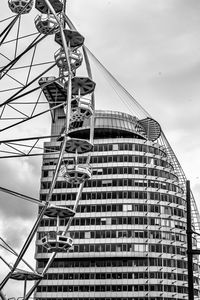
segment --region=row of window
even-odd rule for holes
[[[70,232],[70,234],[71,238],[76,239],[90,239],[111,238],[140,238],[165,240],[176,241],[186,242],[186,235],[184,234],[173,233],[171,232],[153,231],[141,230],[142,231],[130,230],[101,230],[97,231],[76,231]],[[46,234],[44,233],[40,233],[40,239],[44,235]]]
[[[186,216],[186,212],[183,210],[178,208],[166,206],[157,205],[153,204],[109,204],[105,205],[103,204],[101,205],[79,205],[77,209],[78,214],[79,213],[93,213],[120,212],[135,212],[156,213],[167,214],[171,216],[187,217]],[[73,206],[67,206],[72,209],[73,209]]]
[[[93,200],[108,199],[147,199],[147,192],[140,191],[113,191],[111,192],[96,192],[88,193],[82,192],[81,199],[84,200],[90,200],[95,199]],[[62,200],[75,200],[77,194],[75,193],[66,193],[66,192],[62,194],[54,194],[57,195],[54,199],[54,195],[53,194],[52,201],[53,201],[57,199],[58,195],[63,195]],[[41,200],[46,200],[47,194],[41,194]]]
[[[109,225],[147,225],[151,226],[154,225],[173,228],[177,228],[185,230],[186,228],[186,223],[181,221],[176,221],[168,219],[161,218],[143,217],[111,217],[83,218],[77,218],[75,217],[72,221],[72,226],[88,226]],[[41,221],[40,226],[43,227],[56,226],[56,219],[46,218],[45,218]],[[64,226],[68,223],[68,219],[60,219],[60,223],[59,224],[60,226]]]
[[[183,234],[175,234],[171,232],[153,231],[149,231],[145,230],[143,231],[123,230],[119,230],[107,231],[101,230],[99,231],[82,231],[70,232],[70,236],[75,239],[83,239],[92,238],[96,239],[103,238],[135,238],[160,239],[164,240],[177,241],[186,242],[186,236]]]
[[[166,153],[163,151],[155,147],[143,144],[124,143],[123,141],[123,143],[115,144],[98,144],[94,145],[94,149],[93,147],[94,152],[114,151],[136,151],[154,154],[154,155],[158,155],[166,157]],[[48,153],[54,151],[59,151],[61,147],[57,146],[45,146],[45,153]]]
[[[173,203],[181,205],[184,205],[185,207],[185,199],[182,198],[174,195],[159,193],[154,192],[150,192],[148,193],[150,200],[155,200],[167,202]]]
[[[164,168],[168,168],[172,170],[173,172],[173,168],[172,166],[169,162],[165,160],[147,156],[141,155],[115,155],[113,156],[105,156],[103,159],[102,156],[91,157],[91,163],[120,163],[118,162],[125,163],[123,162],[130,163],[140,163],[145,165],[156,166],[160,166]],[[57,160],[53,160],[49,161],[50,160],[45,160],[43,164],[44,166],[55,165],[56,165]],[[68,158],[70,157],[64,157],[64,160],[66,164],[71,164],[75,162],[74,157]],[[79,163],[85,163],[86,159],[86,157],[81,157],[83,158],[79,158]],[[133,172],[128,174],[134,174],[134,170]]]
[[[71,231],[69,236],[73,239],[99,239],[104,238],[102,239],[108,238],[112,239],[113,238],[139,238],[165,240],[175,241],[179,241],[185,243],[186,241],[186,235],[184,234],[175,233],[171,232],[153,231],[142,230],[138,231],[134,230],[128,230],[124,229],[126,230],[109,230],[87,231]],[[38,239],[40,239],[46,235],[46,232],[39,232],[38,235]]]
[[[171,259],[153,258],[148,258],[148,257],[129,259],[124,257],[120,259],[108,258],[110,259],[82,259],[72,260],[74,259],[67,260],[66,258],[62,260],[63,259],[55,259],[51,265],[51,268],[90,268],[94,267],[96,268],[101,267],[99,268],[114,267],[146,267],[150,266],[169,267],[175,268],[186,269],[187,267],[187,262],[183,260],[177,260],[170,258]],[[39,260],[38,263],[38,267],[43,269],[46,265],[47,261],[45,260]],[[194,271],[199,269],[197,264],[193,264]]]
[[[85,187],[106,187],[127,186],[135,186],[146,187],[150,187],[152,186],[152,182],[155,182],[155,180],[139,179],[131,179],[133,178],[127,179],[122,178],[120,179],[110,179],[94,180],[89,180],[85,183]],[[160,184],[164,183],[160,180],[156,180],[156,182],[160,182]],[[166,185],[163,185],[163,187],[160,187],[166,189],[167,187]]]
[[[161,209],[164,213],[166,207],[167,212],[169,206],[164,207],[164,206],[149,204],[150,205],[144,204],[111,204],[103,205],[105,204],[99,205],[79,205],[77,211],[78,212],[84,213],[88,213],[95,212],[95,213],[100,212],[126,212],[131,211],[144,212],[148,212],[146,211],[152,212],[161,213]]]
[[[133,199],[147,199],[147,198],[151,200],[161,201],[173,203],[186,206],[185,205],[185,201],[184,199],[177,196],[155,192],[122,192],[118,191],[118,192],[102,192],[87,193],[83,192],[82,195],[81,199],[84,200],[99,199],[97,200],[104,199],[117,199],[122,198],[131,199],[133,195]],[[52,195],[52,200],[50,201],[62,201],[75,200],[76,198],[76,193],[68,193],[68,195],[65,191],[65,193],[56,193]],[[40,200],[42,201],[46,201],[47,195],[48,194],[40,194]]]
[[[164,272],[139,272],[135,273],[129,272],[117,272],[108,273],[110,272],[105,273],[101,272],[102,273],[85,273],[81,272],[75,273],[76,272],[70,273],[65,273],[61,272],[63,273],[49,273],[45,275],[44,279],[49,280],[93,280],[122,279],[164,279],[171,280],[186,281],[188,280],[188,276],[184,274]],[[195,279],[195,283],[198,283],[198,278],[193,278]]]
[[[129,187],[127,186],[135,187],[154,188],[158,189],[162,189],[179,193],[177,192],[182,193],[182,189],[178,186],[172,183],[163,182],[158,180],[146,180],[140,179],[142,180],[128,179],[111,179],[109,180],[93,180],[86,182],[85,187],[109,187],[113,188],[118,187]],[[55,189],[67,189],[68,182],[64,181],[57,181],[55,187]],[[43,181],[45,182],[41,182],[41,188],[44,189],[49,189],[51,184],[51,182]]]
[[[127,292],[135,291],[139,292],[140,291],[150,291],[169,292],[173,292],[183,294],[187,294],[188,292],[188,288],[183,286],[169,285],[160,285],[162,284],[156,285],[157,284],[152,285],[150,284],[142,285],[136,284],[138,285],[68,285],[70,286],[64,285],[48,285],[40,286],[37,288],[37,292],[55,292],[53,293],[60,292],[122,292],[129,291]]]
[[[176,181],[178,181],[178,177],[173,174],[167,171],[157,169],[153,168],[147,168],[132,167],[132,171],[128,170],[129,173],[128,174],[148,176],[152,176],[164,178]],[[42,175],[42,177],[45,177],[52,176],[53,172],[53,170],[43,170]],[[118,156],[117,157],[120,162],[127,162],[126,161],[124,156]],[[99,175],[100,172],[102,172],[98,169],[94,169],[93,175]],[[78,164],[82,164],[86,163],[86,159],[82,160],[78,159]],[[117,171],[113,170],[113,172],[111,168],[108,168],[107,174],[114,174],[112,173]],[[104,157],[98,157],[99,162],[100,161],[103,160]],[[109,156],[107,157],[106,155],[105,160],[108,160]],[[123,161],[119,159],[122,157],[123,159]],[[70,187],[71,187],[71,185],[67,186]]]
[[[101,204],[103,205],[79,205],[77,212],[85,213],[89,213],[93,212],[97,213],[98,212],[126,212],[130,211],[135,212],[149,212],[167,214],[171,216],[175,215],[176,216],[182,217],[186,217],[185,211],[181,209],[173,207],[157,205],[153,204],[109,204],[105,205]]]
[[[117,225],[150,225],[148,226],[156,225],[161,227],[163,226],[164,227],[177,228],[185,230],[186,228],[186,223],[181,221],[176,221],[168,219],[161,218],[143,217],[112,217],[83,218],[77,218],[75,217],[72,221],[72,226],[86,226]],[[45,227],[56,226],[56,219],[46,218],[45,218],[41,221],[40,225],[41,227]],[[64,226],[68,223],[68,219],[60,219],[60,223],[59,224],[60,226]]]
[[[176,255],[181,255],[185,256],[186,254],[186,249],[182,247],[178,246],[169,245],[153,244],[148,245],[148,244],[134,244],[126,242],[122,244],[118,243],[110,244],[109,243],[103,244],[97,243],[99,244],[81,244],[72,246],[69,251],[72,252],[76,253],[89,252],[89,253],[96,252],[135,252],[150,253],[154,252],[159,253],[167,253]],[[39,244],[37,253],[46,253],[49,251],[44,247],[40,245]]]
[[[151,194],[150,195],[150,200],[167,201],[169,199],[167,194],[165,198],[160,196],[165,194],[143,192],[145,191],[113,191],[107,192],[109,191],[102,192],[91,192],[93,193],[87,192],[88,193],[83,192],[81,198],[83,200],[96,200],[117,199],[133,199],[131,200],[138,199],[147,199],[147,195]],[[60,194],[53,194],[52,199],[52,201],[56,201],[58,199],[67,200],[65,201],[71,200],[75,200],[77,194],[75,193],[66,193]],[[47,194],[41,194],[41,200],[44,201],[46,200]],[[177,196],[176,200],[180,199]],[[159,198],[162,198],[162,200],[159,200]]]

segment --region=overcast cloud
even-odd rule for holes
[[[199,0],[78,0],[68,1],[67,12],[79,31],[85,36],[87,46],[106,67],[155,119],[160,123],[181,163],[186,174],[190,180],[198,203],[200,195],[200,178],[199,174],[200,164],[199,156],[200,144],[200,127],[199,123],[200,101],[200,38],[200,4]],[[27,203],[23,200],[0,193],[0,203],[1,207],[0,216],[1,234],[5,237],[19,250],[24,241],[36,216],[37,209],[36,205]],[[39,193],[39,185],[41,160],[31,158],[29,159],[7,160],[0,161],[1,174],[0,185],[37,198]],[[129,112],[111,90],[109,85],[97,69],[94,76],[97,83],[97,108],[104,109],[122,110]],[[39,123],[31,127],[25,126],[16,133],[31,136],[50,133],[49,123],[50,117],[41,118]],[[5,0],[1,9],[2,18],[9,17],[10,13]],[[16,295],[16,287],[12,286],[7,292],[10,297]],[[37,53],[38,60],[47,55],[47,51],[42,51]],[[24,30],[31,31],[27,22]],[[0,57],[0,65],[6,62]],[[35,17],[38,13],[34,11],[31,15]],[[42,48],[52,51],[51,47]]]

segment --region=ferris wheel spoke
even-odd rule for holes
[[[0,20],[0,23],[7,21],[7,20],[15,18],[17,16],[11,16],[9,17],[8,17],[4,19]]]
[[[25,114],[11,105],[12,104],[7,104],[7,106],[11,108],[20,114],[21,114],[25,117],[27,118],[30,117],[26,114]]]
[[[0,245],[2,247],[9,252],[16,256],[18,256],[18,253],[4,240],[1,236],[0,239],[6,246],[5,246],[1,244]],[[27,261],[22,258],[22,260],[35,274],[35,271]]]
[[[30,37],[36,35],[38,35],[38,32],[34,32],[36,33],[33,33],[26,35],[18,37],[18,41],[22,40],[20,39],[26,39],[24,38]],[[3,45],[17,41],[16,40],[16,38],[9,40],[2,43],[2,45]]]
[[[5,55],[1,53],[0,54],[2,56],[11,62],[13,60],[10,59]]]
[[[37,101],[36,101],[30,116],[31,118],[33,116],[36,109],[38,105],[41,95],[42,95],[42,91],[40,91],[40,93],[37,99]]]
[[[12,79],[12,80],[16,82],[22,86],[24,87],[25,85],[15,78],[7,73],[5,75]]]
[[[46,36],[45,35],[43,36],[39,39],[38,39],[41,35],[42,34],[38,34],[36,38],[31,42],[27,48],[14,59],[0,70],[1,73],[5,71],[5,73],[1,76],[1,80],[5,74],[6,73],[15,65],[15,63],[19,61],[21,57],[29,51],[36,45],[44,39],[45,39]]]
[[[42,76],[54,67],[55,67],[56,63],[55,63],[49,67],[43,71],[43,72],[38,75],[32,80],[27,84],[22,87],[22,88],[9,98],[7,100],[0,104],[0,107],[4,106],[4,105],[9,103],[20,97],[24,96],[22,95],[21,94],[18,98],[17,96],[28,87],[34,83],[36,81]],[[35,88],[37,89],[41,88],[39,87]]]
[[[28,138],[16,140],[11,140],[1,141],[1,143],[0,147],[3,147],[4,150],[0,149],[0,153],[6,154],[8,155],[0,155],[0,159],[2,158],[27,157],[43,155],[42,156],[48,155],[49,156],[57,154],[58,156],[59,152],[58,150],[52,150],[51,148],[39,146],[36,146],[40,140],[43,140],[47,138],[53,138],[51,137],[57,138],[60,136],[56,135],[54,136],[38,137]],[[34,141],[34,145],[30,145],[21,143],[25,141]],[[13,150],[12,152],[7,150],[6,147],[9,147],[10,145]],[[21,148],[25,149],[24,152],[27,148],[27,152],[22,153]]]
[[[41,112],[37,114],[26,118],[27,119],[22,119],[22,120],[18,122],[3,128],[3,129],[0,130],[0,132],[2,132],[11,128],[15,126],[19,125],[23,123],[31,120],[44,114],[50,112],[52,113],[55,109],[63,106],[64,104],[62,103],[60,104],[55,106],[51,108]]]
[[[20,154],[25,155],[25,153],[24,152],[19,150],[20,149],[17,149],[13,146],[7,143],[5,143],[5,145],[16,151]]]
[[[18,26],[17,31],[16,42],[15,49],[14,58],[16,58],[17,54],[18,45],[19,39],[20,26],[21,20],[21,16],[20,14],[18,21]]]
[[[14,196],[22,199],[33,203],[39,205],[44,206],[44,204],[39,200],[29,196],[25,195],[9,189],[2,187],[0,187],[0,191]]]
[[[0,90],[0,93],[9,92],[10,91],[19,90],[20,88],[21,87],[18,87],[9,89]]]
[[[18,154],[20,155],[16,155],[16,153],[5,151],[0,151],[0,153],[15,154],[13,155],[2,156],[2,158],[0,155],[0,159],[14,158],[18,157],[16,158],[29,157],[44,156],[46,155],[42,153],[26,154],[22,155]],[[48,156],[54,155],[56,154],[54,153],[48,153]],[[56,153],[57,154],[59,154],[59,152]]]
[[[8,266],[10,270],[12,269],[11,265],[1,256],[0,255],[0,259]]]
[[[19,17],[18,14],[6,27],[0,34],[0,39],[2,36],[2,40],[0,42],[0,47],[4,41],[13,27]]]
[[[52,64],[56,61],[46,61],[48,62],[44,62],[33,64],[32,67],[40,66],[48,64]],[[29,65],[24,65],[26,66],[21,66],[13,68],[11,69],[14,70],[18,70],[28,68],[31,66]]]
[[[31,60],[30,66],[28,72],[26,82],[26,86],[28,83],[29,79],[32,67],[34,58],[35,56],[35,51],[36,53],[37,44],[34,48]]]
[[[30,137],[26,138],[14,139],[1,140],[1,143],[9,143],[7,142],[12,143],[21,142],[35,140],[47,139],[52,138],[56,138],[60,136],[58,135],[47,135],[49,136],[44,136]],[[39,149],[46,149],[51,150],[47,147],[43,148],[43,147]]]

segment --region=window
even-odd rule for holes
[[[113,151],[115,151],[119,150],[118,144],[113,144]]]
[[[112,186],[112,180],[102,180],[102,186]]]
[[[123,207],[123,211],[132,211],[132,205],[130,204],[124,204]]]

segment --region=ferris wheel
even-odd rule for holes
[[[28,300],[48,270],[57,253],[67,252],[73,246],[73,241],[67,233],[77,209],[85,181],[91,178],[90,154],[93,148],[94,118],[95,101],[94,96],[95,84],[92,78],[91,70],[84,43],[84,38],[76,29],[66,15],[66,0],[12,0],[8,0],[8,6],[10,10],[10,16],[6,16],[1,23],[2,30],[0,36],[1,73],[0,88],[3,96],[0,105],[0,130],[1,138],[0,155],[4,158],[25,157],[41,155],[43,151],[40,142],[52,138],[60,143],[60,148],[56,151],[57,161],[46,201],[41,201],[5,188],[1,187],[2,191],[35,203],[40,207],[38,216],[19,254],[1,237],[2,246],[17,257],[15,263],[11,266],[5,259],[1,258],[10,270],[3,280],[0,285],[0,295],[2,299],[6,299],[3,290],[9,279],[24,281],[23,298]],[[41,240],[42,245],[51,255],[44,269],[40,274],[23,259],[24,255],[31,243],[41,221],[45,217],[57,219],[56,231],[47,233]],[[28,126],[28,122],[36,122],[30,124],[36,124],[38,119],[49,112],[54,122],[59,110],[64,113],[63,128],[61,134],[29,136],[16,138],[23,125]],[[73,209],[53,204],[51,200],[58,176],[63,176],[68,183],[74,184],[78,187]],[[90,123],[89,138],[70,137],[70,131],[82,124],[86,118]],[[64,158],[65,153],[73,154],[73,162],[69,165]],[[64,231],[59,228],[59,218],[66,219],[66,224]],[[87,156],[86,162],[80,164],[78,158],[84,152]],[[20,269],[19,265],[22,260],[29,267],[29,271]],[[86,76],[78,76],[79,67],[85,70]],[[33,281],[34,283],[31,289],[27,291],[27,281]],[[39,14],[33,16],[33,6]],[[28,23],[34,18],[33,25]],[[82,67],[85,61],[85,68]],[[28,144],[30,140],[32,144]]]

